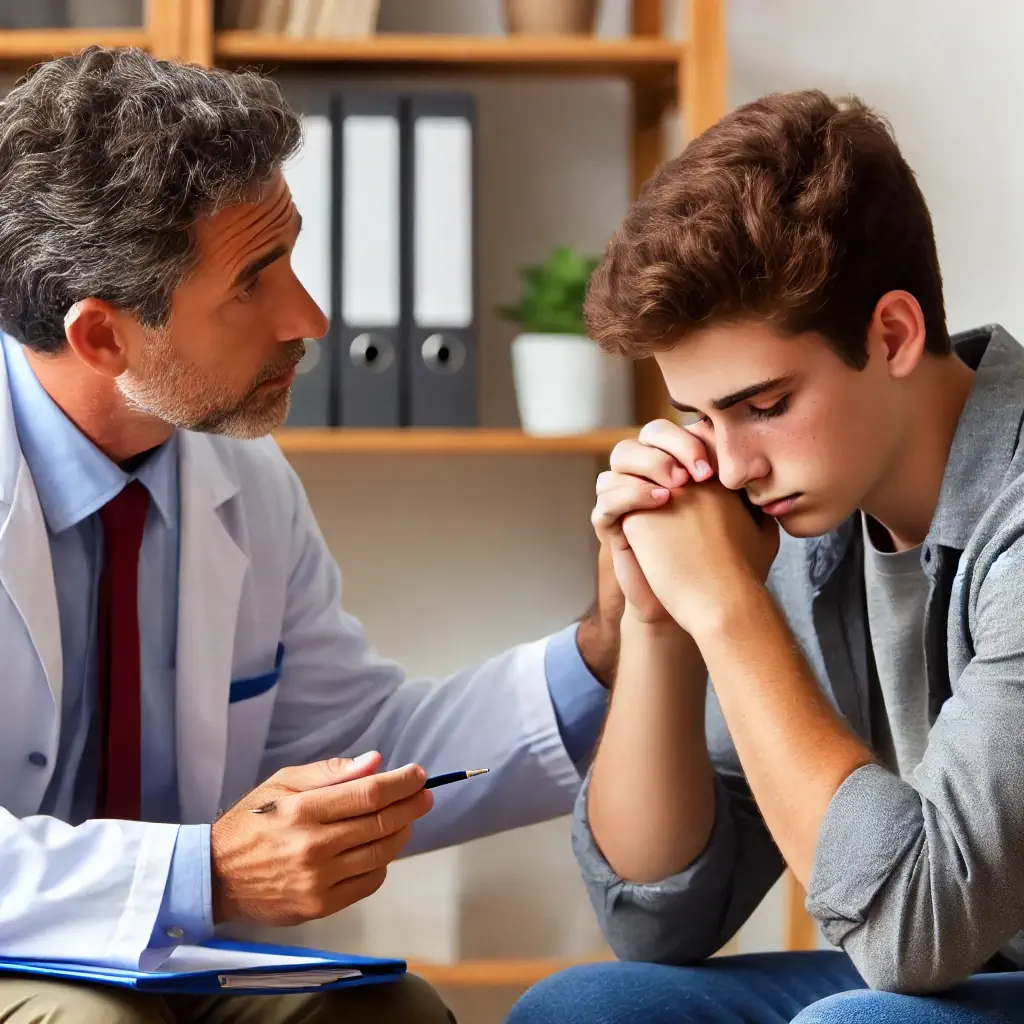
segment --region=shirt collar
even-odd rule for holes
[[[178,469],[177,432],[133,473],[126,473],[87,438],[68,418],[47,393],[34,374],[20,343],[7,336],[1,336],[2,352],[6,362],[15,425],[21,447],[34,481],[46,523],[52,533],[60,533],[87,518],[120,492],[129,481],[137,478],[148,490],[153,504],[167,526],[177,522]]]
[[[972,388],[958,423],[944,473],[939,499],[926,543],[962,550],[982,517],[997,497],[1020,471],[1017,457],[1024,406],[1024,348],[1000,325],[990,325],[956,335],[953,340],[958,354],[975,372]]]

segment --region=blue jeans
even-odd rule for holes
[[[1024,1021],[1024,972],[980,974],[938,997],[907,996],[868,990],[846,954],[825,951],[800,953],[777,953],[715,958],[693,967],[673,967],[647,963],[613,962],[579,966],[551,976],[530,989],[513,1008],[505,1024],[1012,1024]]]

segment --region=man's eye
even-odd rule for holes
[[[240,291],[239,296],[240,298],[245,299],[251,298],[257,289],[260,281],[259,274],[251,279],[247,285]]]
[[[784,396],[771,406],[766,408],[761,408],[753,406],[749,406],[752,416],[760,420],[768,420],[782,415],[788,410],[789,404],[789,396]]]

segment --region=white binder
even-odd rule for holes
[[[293,271],[319,307],[333,323],[327,334],[322,340],[306,339],[306,355],[299,363],[291,394],[291,406],[287,426],[326,426],[333,422],[332,410],[334,405],[331,342],[334,333],[331,296],[332,286],[331,207],[333,183],[332,158],[332,125],[327,116],[310,115],[303,117],[303,144],[299,151],[283,168],[283,174],[303,223],[291,259]]]
[[[339,337],[337,367],[339,421],[343,426],[396,427],[402,423],[402,377],[400,335],[402,286],[401,269],[401,148],[400,97],[396,94],[380,91],[346,91],[333,98],[332,113],[334,132],[334,308],[339,310]]]
[[[408,423],[412,426],[473,426],[477,425],[476,240],[476,214],[475,99],[468,93],[425,93],[409,96],[405,120],[408,184],[405,193],[411,210],[406,225],[408,291],[405,356],[408,394]]]

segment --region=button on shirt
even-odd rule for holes
[[[60,742],[54,773],[40,812],[76,824],[95,816],[100,757],[100,736],[96,713],[96,598],[102,561],[99,509],[134,478],[147,488],[151,498],[140,557],[139,599],[142,705],[142,808],[144,820],[173,823],[180,820],[177,781],[175,683],[179,546],[178,436],[174,435],[135,470],[128,473],[108,458],[73,425],[38,382],[18,341],[0,334],[19,440],[37,489],[48,532],[60,620],[64,680],[62,697]],[[570,758],[582,770],[595,744],[607,704],[607,692],[588,671],[575,644],[576,626],[570,626],[554,636],[546,648],[545,671],[559,732]],[[200,941],[213,930],[208,825],[180,826],[163,903],[150,946]],[[46,755],[36,750],[27,756],[36,767],[46,767]]]

